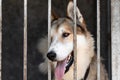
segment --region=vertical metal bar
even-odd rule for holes
[[[100,80],[100,0],[97,0],[97,80]]]
[[[27,0],[24,0],[24,57],[23,55],[24,59],[24,63],[23,61],[24,65],[23,76],[25,78],[22,80],[27,80]]]
[[[51,31],[50,33],[51,29],[51,0],[48,0],[48,48],[49,48],[51,40],[50,36],[52,35],[50,35]],[[51,80],[51,66],[49,60],[48,61],[48,80]]]
[[[74,36],[73,40],[74,44],[74,80],[78,80],[77,77],[77,42],[76,29],[76,5],[77,1],[75,0],[74,1]]]
[[[1,68],[2,65],[1,63],[2,61],[2,0],[0,0],[0,80],[2,80],[1,73],[2,68],[1,70],[2,66]]]
[[[112,44],[112,80],[120,80],[120,0],[111,0],[111,30]]]
[[[108,69],[108,76],[109,80],[112,80],[112,57],[111,54],[112,56],[111,52],[111,48],[112,50],[111,46],[112,48],[111,43],[111,36],[108,40],[108,66],[109,64]],[[108,0],[107,3],[108,7],[107,5],[108,10],[107,12],[107,16],[108,30],[108,34],[111,34],[111,23],[110,25],[111,21],[111,0]],[[114,80],[114,79],[113,78],[113,80]]]

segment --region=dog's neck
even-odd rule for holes
[[[94,48],[93,44],[94,46],[94,41],[92,37],[88,34],[90,36],[86,38],[85,36],[77,36],[77,80],[81,80],[84,79],[86,72],[89,66],[94,55]],[[64,80],[75,80],[73,78],[73,74],[71,74],[75,71],[73,71],[74,65],[73,63],[69,70],[64,76]]]
[[[84,51],[81,50],[83,49],[80,49],[81,51],[78,51],[77,58],[77,64],[78,62],[77,67],[77,71],[78,79],[83,79],[88,68],[91,62],[92,57],[90,57],[89,53],[90,52],[85,52],[88,51],[87,49],[84,53]]]
[[[77,48],[77,64],[78,62],[77,67],[77,71],[78,79],[83,79],[85,75],[86,71],[88,68],[91,62],[92,57],[94,56],[94,52],[93,39],[94,38],[90,37],[87,38],[83,36],[78,36],[77,41],[77,45],[78,43]]]

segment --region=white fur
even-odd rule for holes
[[[81,34],[77,35],[77,80],[81,80],[83,78],[88,67],[90,64],[90,71],[87,80],[95,80],[97,72],[96,69],[96,62],[97,64],[96,60],[91,62],[91,59],[95,57],[94,52],[94,41],[89,32],[86,36],[83,34]],[[60,39],[59,41],[60,37],[64,31],[64,26],[62,27],[61,25],[59,29],[58,28],[58,33],[55,27],[55,25],[53,25],[52,28],[51,32],[52,40],[50,47],[48,51],[54,51],[57,55],[56,60],[59,61],[63,60],[70,54],[73,49],[73,43],[72,39],[70,43],[69,39],[68,41],[65,41],[65,38],[62,42]],[[73,78],[73,74],[74,70],[73,72],[74,65],[72,65],[69,70],[64,76],[64,80],[74,80]],[[73,19],[73,2],[70,1],[67,8],[67,12],[69,17]],[[48,47],[43,46],[47,44],[47,42],[44,42],[47,40],[47,38],[45,39],[41,40],[39,48],[42,48],[38,50],[42,51],[44,53],[48,52],[47,51],[48,50],[44,49]],[[44,73],[48,72],[47,71],[47,60],[45,60],[45,62],[40,64],[39,66],[41,71]],[[75,7],[77,8],[77,17],[82,24],[83,22],[83,17],[78,8],[79,7]],[[104,78],[108,75],[104,72],[106,71],[102,71],[103,77]],[[104,80],[108,80],[107,78],[105,79],[101,79]],[[100,70],[105,70],[104,68]],[[45,56],[47,55],[45,55],[44,58],[46,58]],[[46,40],[44,41],[42,40],[44,40]],[[94,62],[94,64],[92,63]],[[53,67],[55,67],[54,65]]]
[[[40,64],[39,64],[38,68],[40,72],[41,71],[43,74],[47,74],[48,72],[48,66],[47,62],[48,64],[47,58],[45,61]]]
[[[77,35],[77,54],[78,52],[77,57],[78,55],[77,60],[78,62],[76,63],[80,63],[76,66],[78,66],[77,71],[78,69],[78,74],[77,72],[78,76],[79,74],[78,79],[82,79],[84,77],[86,70],[87,69],[89,64],[90,64],[91,58],[89,52],[88,54],[89,51],[88,50],[89,48],[87,47],[89,47],[85,36],[83,35]],[[57,56],[56,58],[58,61],[61,60],[65,59],[70,53],[73,49],[73,42],[64,43],[64,44],[58,40],[58,36],[57,33],[55,37],[54,35],[54,39],[53,42],[52,42],[50,47],[49,50],[49,51],[53,51],[56,52]]]
[[[86,70],[87,69],[89,64],[90,64],[91,58],[89,53],[87,52],[89,52],[88,49],[89,49],[88,46],[89,48],[85,35],[77,35],[77,54],[78,52],[77,57],[78,55],[77,60],[78,62],[76,63],[80,63],[76,66],[78,66],[77,70],[79,70],[77,74],[81,76],[78,77],[78,79],[82,79],[84,77]],[[49,51],[54,51],[57,55],[56,60],[58,61],[63,60],[70,54],[73,49],[73,40],[72,42],[68,42],[64,43],[60,42],[59,37],[63,32],[64,30],[62,26],[58,31],[58,33],[56,34],[54,34],[53,40],[49,49]]]
[[[46,54],[48,50],[48,37],[46,36],[42,38],[38,41],[38,43],[37,48],[40,53],[44,55],[43,56],[46,60],[46,57],[47,59]]]
[[[87,45],[89,45],[85,36],[83,35],[77,35],[77,73],[78,77],[77,75],[77,80],[79,80],[83,78],[85,74],[86,70],[88,67],[91,61],[91,58],[89,52],[88,54],[89,50],[88,52],[89,46]],[[73,69],[70,69],[67,73],[67,74],[64,75],[64,79],[66,80],[70,79],[68,80],[73,80],[73,74],[70,74],[74,72]],[[73,64],[72,67],[73,68]]]
[[[65,42],[67,43],[60,42],[59,37],[61,37],[63,31],[64,30],[60,28],[58,32],[58,34],[54,34],[53,39],[52,41],[49,49],[48,52],[53,51],[56,53],[56,60],[58,61],[65,60],[63,59],[67,58],[68,55],[72,52],[73,48],[73,42]]]
[[[48,66],[47,61],[46,52],[47,54],[48,48],[48,39],[46,35],[45,37],[40,39],[38,42],[37,48],[38,50],[42,55],[45,61],[40,64],[39,65],[38,67],[39,71],[40,71],[45,74],[47,74],[48,71],[47,70],[48,67],[46,66]]]
[[[53,46],[53,43],[50,47],[49,51],[53,51],[52,50],[56,53],[57,57],[56,55],[56,60],[60,61],[66,59],[64,58],[68,58],[66,57],[71,53],[73,48],[72,49],[73,45],[71,41],[71,43],[66,43],[64,44],[60,42],[55,43]]]
[[[56,53],[56,60],[59,61],[63,60],[72,52],[73,48],[73,41],[69,42],[66,42],[64,43],[59,40],[59,36],[60,38],[61,36],[64,31],[64,26],[60,26],[60,28],[59,28],[57,33],[56,34],[55,26],[52,26],[51,33],[52,37],[52,41],[49,49],[48,52],[53,51]],[[79,75],[78,79],[84,78],[83,77],[84,75],[89,64],[90,64],[91,58],[89,52],[88,54],[89,50],[88,52],[89,46],[87,42],[87,40],[85,36],[85,35],[80,34],[82,35],[77,35],[77,62],[78,60],[77,64],[78,62],[77,67],[78,65],[77,71],[78,73],[77,74]],[[71,2],[69,2],[67,10],[68,14],[68,16],[72,18],[73,20],[73,3]],[[83,17],[78,8],[79,7],[75,7],[77,8],[77,16],[80,22],[82,23],[83,21]],[[67,72],[71,74],[72,77],[71,71]],[[41,66],[44,65],[46,64],[41,64]],[[67,79],[69,80],[69,78]]]
[[[78,76],[79,74],[78,79],[82,79],[84,77],[86,70],[88,67],[91,61],[91,58],[89,53],[87,52],[89,52],[88,49],[89,49],[87,41],[85,36],[83,35],[78,35],[77,38],[77,46],[78,44],[77,49],[77,54],[78,52],[77,57],[77,63],[80,63],[78,64],[77,64],[77,68],[78,74],[77,72]]]

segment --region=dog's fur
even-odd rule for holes
[[[41,39],[39,44],[38,45],[39,50],[42,54],[43,52],[43,56],[45,59],[45,61],[39,65],[39,69],[44,73],[47,73],[47,59],[46,55],[50,53],[48,52],[54,51],[56,54],[56,56],[54,60],[52,60],[54,64],[59,61],[65,60],[70,54],[73,50],[73,17],[73,2],[69,2],[67,9],[67,14],[69,18],[57,18],[56,20],[54,16],[52,16],[52,21],[51,38],[51,44],[49,50],[47,47],[47,42],[48,44],[47,37],[45,37],[42,39]],[[94,50],[94,41],[91,34],[90,33],[87,29],[85,22],[82,15],[77,7],[76,6],[77,14],[77,76],[78,74],[77,79],[79,80],[83,79],[85,75],[88,68],[89,66],[89,72],[86,80],[97,80],[97,63],[96,56]],[[74,80],[73,77],[73,63],[72,65],[68,71],[68,72],[64,74],[63,79],[64,80]],[[108,80],[108,78],[107,73],[103,64],[101,62],[101,80]],[[61,36],[65,33],[69,33],[67,37],[65,37]],[[53,71],[56,66],[55,64],[53,69]]]

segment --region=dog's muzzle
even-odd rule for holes
[[[57,61],[56,58],[56,53],[53,51],[51,51],[47,53],[47,55],[48,59],[52,61],[56,61],[57,63],[55,70],[55,77],[60,80],[62,79],[63,75],[69,71],[69,69],[73,63],[74,61],[74,57],[73,50],[64,60],[60,61]]]

